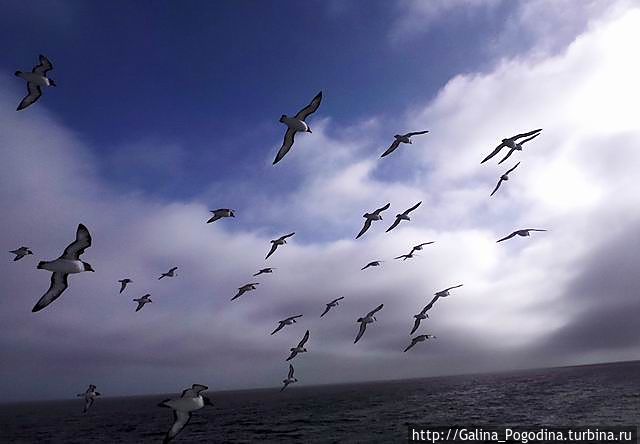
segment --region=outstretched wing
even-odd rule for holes
[[[36,102],[42,95],[42,91],[40,86],[30,82],[27,82],[27,87],[28,93],[22,100],[19,104],[16,110],[19,111],[26,108]]]
[[[497,163],[499,164],[503,163],[506,160],[512,155],[515,150],[516,149],[510,149],[509,152]]]
[[[76,240],[73,242],[65,249],[61,258],[65,259],[74,260],[79,260],[79,258],[84,252],[86,248],[90,247],[92,241],[91,236],[87,228],[83,224],[79,224],[77,229],[76,236]]]
[[[171,427],[167,432],[163,440],[163,444],[167,444],[177,436],[189,422],[192,416],[192,412],[185,412],[173,410],[173,417],[174,421]]]
[[[137,307],[135,311],[137,312],[141,310],[146,303],[146,301],[138,301],[138,303]]]
[[[128,282],[123,282],[125,281],[121,282],[121,286],[120,293],[122,293],[126,287],[127,283]]]
[[[420,324],[421,320],[420,318],[416,318],[414,324],[414,325],[410,333],[411,334],[413,334],[418,328]]]
[[[270,250],[267,255],[266,254],[265,260],[273,254],[276,250],[278,246],[278,244],[274,243],[273,242]]]
[[[417,208],[421,205],[422,201],[419,202],[410,208],[406,210],[405,210],[403,214],[407,215],[411,212]]]
[[[273,165],[274,165],[280,161],[289,151],[293,145],[294,141],[294,138],[296,131],[290,128],[288,128],[285,134],[284,138],[283,143],[277,154],[275,160],[274,158]]]
[[[500,152],[500,150],[506,145],[504,144],[506,143],[502,142],[488,155],[480,162],[483,163],[487,161],[493,157]]]
[[[416,343],[416,341],[412,340],[411,344],[404,349],[404,352],[406,352],[413,347]]]
[[[395,139],[394,141],[389,147],[381,156],[382,157],[384,157],[388,155],[397,149],[400,143],[400,141],[399,139]]]
[[[430,131],[427,130],[423,131],[411,132],[404,135],[404,137],[409,137],[409,138],[413,136],[429,133],[429,132]]]
[[[317,110],[320,105],[322,98],[322,91],[320,91],[312,100],[309,104],[298,112],[294,117],[298,119],[304,121],[308,116],[312,114]]]
[[[388,232],[395,228],[397,226],[398,226],[402,219],[396,217],[395,221],[394,222],[385,232]]]
[[[303,347],[308,340],[309,338],[309,331],[308,329],[303,337],[303,339],[299,342],[298,347]]]
[[[490,193],[490,197],[494,195],[496,193],[504,179],[500,178],[491,194]]]
[[[222,216],[220,215],[215,215],[215,214],[205,223],[211,223],[218,220],[222,218]]]
[[[286,235],[280,237],[281,240],[287,239],[288,238],[296,234],[294,233],[296,232],[291,232],[293,233],[290,233]]]
[[[53,66],[46,56],[43,55],[39,55],[39,64],[34,67],[32,71],[34,73],[39,74],[45,76],[47,72],[53,69]]]
[[[281,330],[285,325],[286,324],[282,321],[280,321],[278,327],[270,334],[272,335]]]
[[[238,293],[230,300],[232,301],[236,299],[242,295],[247,291],[244,287],[238,289]]]
[[[331,309],[331,305],[330,304],[326,304],[326,308],[325,309],[321,315],[320,317],[322,317]]]
[[[51,282],[50,286],[48,290],[40,299],[33,308],[31,312],[36,312],[41,310],[57,299],[68,286],[68,274],[57,272],[52,273]]]
[[[535,129],[535,130],[525,133],[518,134],[510,138],[510,139],[514,140],[520,138],[530,136],[536,133],[538,133],[543,130],[541,129]]]
[[[510,235],[506,236],[505,237],[498,240],[497,243],[500,242],[510,239],[516,235],[518,233],[516,232],[512,232]]]
[[[361,322],[360,324],[359,331],[354,341],[354,344],[357,343],[364,333],[366,329],[366,325],[368,325],[364,322]]]
[[[288,377],[289,379],[293,378],[294,374],[294,368],[292,364],[290,364],[289,367]]]
[[[387,210],[390,206],[390,203],[388,203],[382,207],[375,210],[374,213],[374,214],[378,214],[383,211]]]
[[[517,164],[510,169],[504,174],[508,174],[506,175],[510,174],[513,171],[519,166],[520,162],[517,163]]]
[[[421,312],[423,314],[424,314],[433,307],[434,303],[440,298],[440,296],[436,294],[429,303],[425,306]]]
[[[369,219],[367,218],[364,223],[363,227],[359,233],[356,237],[356,239],[357,239],[363,235],[370,227],[372,222],[371,219]]]
[[[449,291],[453,289],[458,288],[463,286],[463,284],[461,284],[447,288],[445,290],[441,290],[444,292]]]
[[[535,138],[541,134],[542,133],[537,133],[532,136],[525,139],[519,142],[520,144],[521,145],[522,145],[527,142]]]
[[[383,308],[384,304],[381,304],[373,310],[368,313],[366,317],[374,315],[375,313],[379,311]]]
[[[528,228],[530,229],[525,229],[525,231],[535,231],[544,232],[548,230],[544,229],[534,229]]]

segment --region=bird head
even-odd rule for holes
[[[294,382],[298,382],[297,378],[294,378]]]
[[[30,250],[28,248],[26,253],[27,255],[31,255],[34,253]]]
[[[230,217],[235,217],[235,212],[234,210],[230,210]]]
[[[22,73],[22,72],[18,70],[19,71],[15,71],[14,75],[16,76],[20,76]]]
[[[82,262],[84,267],[84,271],[86,271],[95,272],[95,271],[89,263],[83,262]]]
[[[363,318],[358,318],[356,322],[362,322],[363,320]]]
[[[307,129],[306,132],[312,133],[312,132],[311,128],[307,125]]]
[[[57,85],[53,79],[49,79],[49,86],[56,87]]]
[[[307,352],[307,349],[305,348],[302,349],[303,352]]]
[[[281,118],[280,116],[279,122],[284,123],[287,116],[283,114],[282,116],[281,114]]]

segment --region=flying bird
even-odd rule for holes
[[[383,261],[378,260],[377,261],[373,261],[364,266],[361,270],[364,270],[369,267],[373,267],[380,266],[382,262]]]
[[[96,391],[97,386],[90,384],[86,391],[82,394],[78,394],[77,397],[83,397],[85,401],[84,410],[83,408],[83,413],[87,413],[90,408],[93,404],[96,398],[102,395]]]
[[[272,335],[274,334],[283,328],[287,325],[292,325],[290,324],[296,323],[296,319],[303,316],[302,313],[301,315],[297,315],[289,317],[283,320],[278,321],[279,323],[278,327],[270,334]]]
[[[208,390],[208,387],[200,384],[193,384],[191,388],[183,391],[180,398],[170,399],[166,399],[159,403],[158,406],[173,409],[173,424],[167,432],[163,440],[163,444],[169,443],[180,433],[190,420],[193,412],[202,408],[207,405],[212,406],[210,399],[202,394],[202,392]]]
[[[290,356],[285,360],[288,361],[295,357],[300,353],[308,352],[307,351],[307,350],[304,346],[307,341],[308,341],[309,337],[309,330],[307,330],[301,341],[298,343],[297,347],[293,348],[290,349]]]
[[[291,233],[280,237],[280,238],[273,240],[271,240],[272,245],[270,250],[267,255],[266,254],[265,260],[273,254],[280,245],[283,245],[287,243],[286,239],[294,235],[296,233],[294,232]]]
[[[383,308],[384,304],[381,304],[373,310],[368,313],[363,317],[356,319],[360,324],[359,330],[357,335],[354,341],[354,345],[361,338],[365,331],[368,323],[372,323],[377,320],[374,314]]]
[[[125,289],[128,284],[133,282],[131,279],[127,278],[120,280],[117,281],[121,284],[121,287],[119,293],[121,294]]]
[[[17,111],[24,109],[36,102],[42,94],[42,86],[55,87],[56,83],[46,75],[48,72],[53,69],[51,62],[43,55],[39,55],[39,64],[34,67],[30,73],[26,73],[21,71],[16,71],[15,75],[27,81],[27,87],[28,93],[22,100],[18,106]]]
[[[432,339],[437,338],[436,336],[428,334],[423,334],[425,335],[420,335],[415,337],[411,340],[411,344],[407,346],[404,350],[404,352],[406,352],[418,343],[424,341],[428,339]]]
[[[386,210],[390,207],[390,203],[388,203],[382,207],[377,209],[371,213],[366,213],[362,216],[366,219],[363,227],[359,233],[356,237],[356,240],[363,235],[370,227],[373,221],[383,220],[381,213],[382,211]]]
[[[273,162],[274,165],[280,161],[289,151],[293,145],[294,141],[294,137],[297,132],[312,132],[305,120],[319,108],[322,98],[322,91],[320,91],[307,106],[302,109],[293,117],[289,117],[286,115],[282,115],[279,121],[287,125],[287,130],[285,134],[283,143],[276,156]]]
[[[422,201],[421,201],[416,204],[402,213],[396,215],[396,218],[394,222],[386,231],[387,232],[391,231],[394,228],[403,220],[411,221],[410,220],[409,213],[416,209],[417,208],[421,205]]]
[[[137,307],[135,311],[137,312],[141,310],[144,306],[145,304],[154,302],[150,299],[150,294],[146,294],[140,298],[134,299],[132,300],[138,303]]]
[[[429,245],[435,243],[435,241],[432,241],[428,242],[422,243],[413,247],[410,253],[411,254],[415,251],[422,251],[424,246]]]
[[[413,250],[408,254],[400,255],[400,256],[393,258],[396,259],[403,259],[403,261],[414,258],[413,251]]]
[[[209,211],[214,215],[205,223],[211,223],[225,217],[235,217],[235,211],[231,209],[215,209],[217,210],[213,210]]]
[[[326,304],[326,307],[324,311],[321,315],[320,317],[323,317],[330,309],[339,305],[339,301],[345,298],[343,297],[339,297]]]
[[[494,195],[501,185],[502,181],[508,181],[509,179],[508,175],[517,168],[520,163],[519,161],[515,166],[508,170],[507,172],[500,176],[499,180],[496,186],[492,192],[490,196],[490,197]]]
[[[32,255],[34,253],[27,247],[22,246],[16,250],[8,251],[16,256],[13,259],[13,261],[17,261],[28,255]]]
[[[525,237],[530,236],[530,232],[533,231],[543,232],[548,230],[542,229],[520,229],[522,230],[517,230],[513,232],[509,235],[496,241],[497,242],[501,242],[512,238],[517,235]]]
[[[291,363],[289,366],[289,370],[287,378],[282,381],[284,385],[283,386],[280,391],[281,392],[285,390],[288,385],[299,381],[294,377],[294,368]]]
[[[263,274],[267,274],[272,273],[275,268],[269,267],[261,269],[256,273],[252,275],[255,276],[253,277]]]
[[[414,325],[410,333],[411,334],[413,334],[418,328],[422,320],[429,318],[427,311],[431,309],[433,305],[437,300],[440,296],[436,295],[418,314],[414,315],[415,321],[414,320]]]
[[[177,267],[172,267],[168,272],[164,273],[162,273],[160,277],[157,279],[159,280],[165,277],[173,277],[177,275],[176,271],[178,267],[176,266]]]
[[[454,286],[446,288],[446,289],[439,291],[435,293],[435,296],[442,297],[446,297],[450,296],[450,290],[464,286],[462,285],[464,284],[461,284]]]
[[[384,157],[390,154],[394,151],[399,147],[400,143],[412,144],[411,137],[417,135],[425,134],[430,131],[426,130],[424,131],[412,132],[401,135],[396,134],[394,137],[395,138],[394,142],[390,146],[380,157]]]
[[[87,271],[94,272],[91,265],[80,260],[80,256],[84,253],[85,249],[91,246],[92,239],[88,230],[83,224],[79,224],[76,233],[76,239],[70,244],[66,248],[63,253],[59,258],[52,261],[42,261],[38,263],[37,268],[47,270],[52,272],[50,288],[40,299],[33,308],[31,312],[36,312],[41,310],[58,298],[68,286],[68,275]]]
[[[537,129],[526,133],[519,134],[515,136],[508,138],[502,139],[501,143],[487,156],[483,159],[481,163],[483,163],[490,159],[500,152],[502,148],[507,147],[511,149],[506,156],[498,163],[504,162],[515,150],[522,150],[522,145],[538,136],[543,129]],[[519,142],[517,140],[524,137],[529,137]]]
[[[238,293],[230,300],[232,301],[238,298],[244,294],[245,293],[249,291],[255,290],[259,284],[260,283],[248,283],[238,288]]]

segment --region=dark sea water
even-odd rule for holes
[[[539,426],[620,425],[638,425],[640,421],[640,361],[624,363],[524,371],[486,375],[443,377],[404,381],[309,387],[292,385],[282,394],[276,389],[210,393],[215,406],[199,410],[175,442],[278,442],[314,443],[319,442],[407,442],[407,425],[412,422],[427,425],[535,425]],[[0,405],[0,443],[159,443],[172,421],[171,411],[155,405],[168,395],[98,399],[87,415],[81,415],[82,399]]]

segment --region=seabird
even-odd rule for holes
[[[436,336],[428,334],[425,334],[417,336],[411,340],[411,344],[404,349],[404,352],[406,352],[418,343],[426,340],[429,339],[437,338]]]
[[[307,330],[301,341],[298,343],[297,347],[293,348],[290,349],[291,352],[289,357],[285,360],[288,361],[294,358],[297,354],[307,352],[307,349],[303,347],[308,340],[309,338],[309,330]]]
[[[176,271],[178,267],[176,266],[177,267],[172,267],[168,272],[164,273],[162,273],[160,277],[157,279],[159,280],[165,277],[173,277],[177,275]]]
[[[294,137],[297,132],[312,132],[305,119],[317,110],[322,100],[322,91],[320,91],[307,106],[302,109],[293,117],[289,117],[286,115],[282,115],[279,121],[287,125],[287,130],[285,134],[283,143],[277,154],[277,155],[273,162],[274,165],[280,161],[290,150],[294,142]]]
[[[275,268],[269,267],[261,269],[256,273],[252,275],[255,276],[253,277],[263,274],[267,273],[272,273]]]
[[[235,211],[231,209],[215,209],[217,210],[213,210],[209,211],[214,214],[213,215],[206,223],[211,223],[225,217],[235,217]]]
[[[183,391],[180,398],[170,399],[166,399],[159,403],[157,406],[171,408],[173,411],[173,417],[174,421],[171,427],[167,432],[162,443],[164,444],[168,443],[176,437],[188,423],[192,416],[192,412],[200,409],[207,405],[212,406],[210,399],[202,394],[202,392],[208,390],[208,387],[200,384],[193,384],[191,388]]]
[[[410,333],[413,334],[418,328],[422,320],[429,318],[427,311],[432,308],[434,303],[438,300],[440,296],[436,295],[432,299],[418,314],[414,315],[415,320],[414,325]]]
[[[90,384],[87,390],[82,394],[78,394],[77,397],[83,397],[85,401],[85,405],[82,413],[87,413],[89,409],[92,405],[97,397],[101,395],[100,393],[96,391],[97,386]]]
[[[270,250],[267,255],[266,254],[265,260],[275,252],[278,246],[283,245],[287,243],[286,239],[294,235],[296,233],[294,232],[291,233],[283,236],[277,239],[273,240],[271,240],[272,245]]]
[[[390,207],[390,203],[388,203],[382,207],[377,209],[371,213],[366,213],[362,216],[366,219],[363,227],[359,233],[356,237],[356,240],[363,235],[370,227],[373,221],[383,220],[381,213],[382,211],[386,210]]]
[[[80,260],[80,256],[84,253],[85,249],[91,246],[91,236],[88,230],[83,224],[79,224],[76,233],[76,240],[69,244],[66,248],[61,256],[57,259],[53,261],[40,261],[36,268],[47,270],[52,272],[51,283],[49,289],[40,299],[31,311],[36,312],[41,310],[57,299],[68,286],[68,275],[87,271],[94,272],[91,265]]]
[[[145,304],[153,302],[150,298],[150,294],[146,294],[140,298],[132,300],[138,303],[137,307],[135,311],[137,312],[141,310]]]
[[[395,151],[399,147],[400,143],[412,144],[411,137],[417,135],[425,134],[430,131],[426,130],[424,131],[412,132],[401,135],[396,134],[394,137],[395,139],[388,149],[380,157],[384,157]]]
[[[439,297],[446,297],[450,296],[450,290],[464,286],[462,285],[464,284],[460,284],[455,286],[454,286],[446,288],[446,289],[436,292],[435,295]]]
[[[502,242],[502,241],[510,239],[516,235],[525,237],[530,236],[530,232],[532,231],[536,231],[543,232],[548,230],[542,229],[520,229],[522,230],[517,230],[513,232],[509,235],[505,237],[498,240],[497,242]]]
[[[321,315],[320,317],[323,317],[330,309],[339,305],[339,301],[345,298],[343,297],[339,297],[326,304],[326,307],[324,311]]]
[[[502,139],[501,143],[486,157],[480,162],[483,163],[490,159],[500,152],[502,148],[507,147],[511,149],[506,156],[498,163],[504,162],[515,150],[522,150],[522,145],[538,136],[543,129],[537,129],[526,133],[519,134],[510,138]],[[516,140],[524,137],[528,136],[532,136],[519,142]]]
[[[289,370],[288,375],[286,379],[282,381],[284,385],[281,389],[280,392],[284,391],[288,385],[298,381],[294,376],[294,368],[291,363],[289,366]]]
[[[292,325],[290,324],[296,323],[296,318],[302,317],[304,315],[300,314],[302,315],[297,315],[289,317],[283,320],[278,321],[279,323],[278,327],[270,334],[272,335],[274,334],[283,328],[287,325]]]
[[[17,261],[28,255],[32,255],[34,253],[27,247],[21,246],[21,247],[15,250],[9,252],[15,255],[13,261]]]
[[[134,282],[130,279],[128,278],[124,278],[126,279],[118,280],[119,283],[121,283],[120,294],[124,291],[127,285],[128,284]]]
[[[238,288],[238,293],[230,300],[232,301],[238,298],[244,294],[245,293],[249,291],[255,290],[259,284],[260,283],[248,283]]]
[[[410,220],[409,213],[416,209],[417,208],[421,205],[422,201],[421,201],[416,204],[402,213],[396,215],[396,218],[394,222],[386,231],[387,232],[391,231],[394,228],[403,220],[411,221]]]
[[[364,266],[361,270],[364,270],[369,267],[373,267],[380,266],[382,262],[381,260],[376,260],[378,261],[373,261]]]
[[[435,241],[432,241],[428,242],[422,243],[413,247],[410,253],[411,254],[415,251],[422,251],[424,246],[427,245],[435,243]]]
[[[28,93],[22,100],[18,106],[17,111],[24,109],[36,102],[42,94],[42,86],[53,87],[57,86],[54,80],[47,77],[47,72],[53,69],[51,62],[43,55],[39,55],[39,64],[34,67],[30,73],[26,73],[21,71],[16,71],[15,75],[27,81],[27,87]]]
[[[357,320],[360,324],[359,330],[357,335],[354,341],[354,344],[357,343],[364,333],[366,329],[366,325],[373,322],[378,320],[374,316],[376,312],[382,309],[384,304],[381,304],[373,310],[367,313],[365,317],[358,318]]]
[[[404,262],[405,260],[414,258],[413,251],[413,250],[408,254],[403,255],[393,258],[396,259],[400,259],[402,258]]]
[[[499,180],[496,186],[492,192],[490,196],[490,197],[494,195],[499,188],[502,182],[504,181],[508,181],[509,179],[508,175],[517,168],[520,163],[519,161],[515,166],[508,170],[507,172],[500,176]]]

